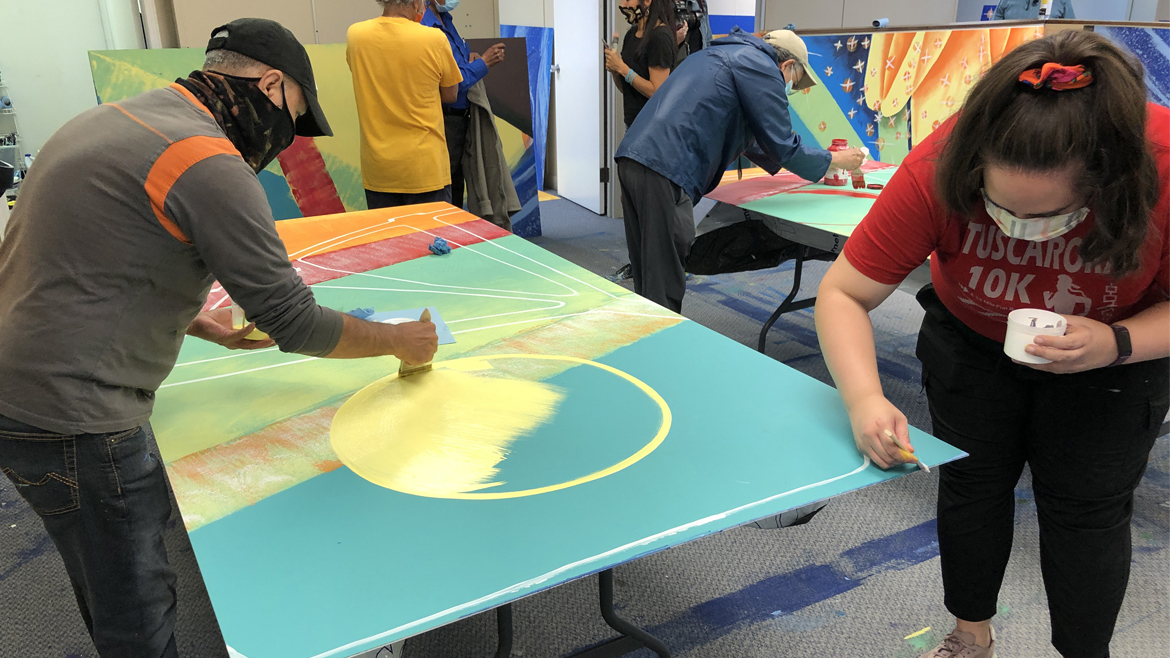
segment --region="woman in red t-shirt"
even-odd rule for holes
[[[927,311],[917,344],[935,434],[971,456],[940,468],[938,528],[946,606],[957,618],[957,627],[929,657],[989,658],[995,654],[991,625],[1012,542],[1015,486],[1026,463],[1030,465],[1040,525],[1041,566],[1048,596],[1055,648],[1065,657],[1105,658],[1129,576],[1133,495],[1170,402],[1170,131],[1170,110],[1145,102],[1142,65],[1093,32],[1067,31],[1019,46],[992,67],[972,90],[961,113],[914,148],[821,283],[815,320],[824,355],[846,406],[858,448],[883,469],[902,462],[888,429],[910,450],[906,417],[883,396],[868,313],[886,299],[906,276],[929,257],[933,283],[917,295]],[[1035,307],[1063,314],[1068,325],[1065,337],[1038,337],[1028,353],[1051,361],[1043,366],[1016,363],[1002,352],[1008,312]]]

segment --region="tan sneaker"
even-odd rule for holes
[[[993,630],[990,646],[985,648],[977,645],[973,634],[955,630],[945,638],[943,642],[933,650],[922,655],[921,658],[996,658],[994,632]]]

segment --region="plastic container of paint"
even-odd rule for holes
[[[823,181],[825,185],[836,186],[846,186],[851,179],[851,175],[849,171],[840,168],[830,167],[827,172]],[[847,150],[849,148],[847,139],[833,139],[828,151],[831,153]]]
[[[1063,316],[1046,310],[1038,309],[1019,309],[1009,313],[1007,330],[1004,346],[1004,353],[1016,361],[1032,364],[1046,364],[1052,361],[1026,353],[1025,348],[1034,343],[1034,338],[1039,335],[1064,336],[1067,329],[1067,324]]]
[[[232,328],[236,330],[242,329],[250,323],[245,316],[244,310],[233,300],[231,304]],[[264,340],[268,338],[268,335],[256,328],[246,338],[250,340]]]

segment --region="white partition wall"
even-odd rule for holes
[[[711,29],[714,34],[723,34],[729,32],[732,28],[737,26],[746,31],[752,32],[756,31],[755,19],[757,11],[756,0],[708,0],[708,9],[710,16]]]
[[[556,125],[558,194],[598,214],[604,213],[602,201],[605,197],[601,176],[603,143],[602,64],[601,46],[603,35],[601,2],[582,0],[554,0],[554,80],[557,114]]]

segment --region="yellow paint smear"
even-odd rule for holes
[[[551,420],[566,394],[555,386],[533,381],[478,376],[444,367],[431,372],[400,379],[395,376],[376,382],[351,398],[336,415],[330,433],[332,445],[340,460],[358,475],[378,485],[406,493],[442,497],[473,492],[505,483],[494,480],[511,444]]]
[[[340,461],[360,476],[380,486],[415,495],[468,500],[495,500],[537,495],[570,488],[617,473],[646,457],[661,445],[670,431],[673,416],[665,400],[644,382],[612,366],[575,357],[534,354],[499,354],[444,361],[429,372],[404,378],[393,375],[365,387],[346,402],[334,417],[330,432],[331,444]],[[662,418],[654,436],[636,452],[607,468],[567,481],[529,489],[509,491],[483,491],[507,483],[492,481],[499,472],[497,465],[507,457],[511,443],[553,419],[566,392],[540,381],[568,368],[582,365],[596,368],[630,382],[658,406]]]
[[[909,640],[919,636],[923,635],[931,630],[931,627],[926,627],[926,628],[905,637],[904,640]]]
[[[488,361],[474,358],[468,358],[435,364],[434,368],[445,368],[461,372],[474,372],[494,369]]]

